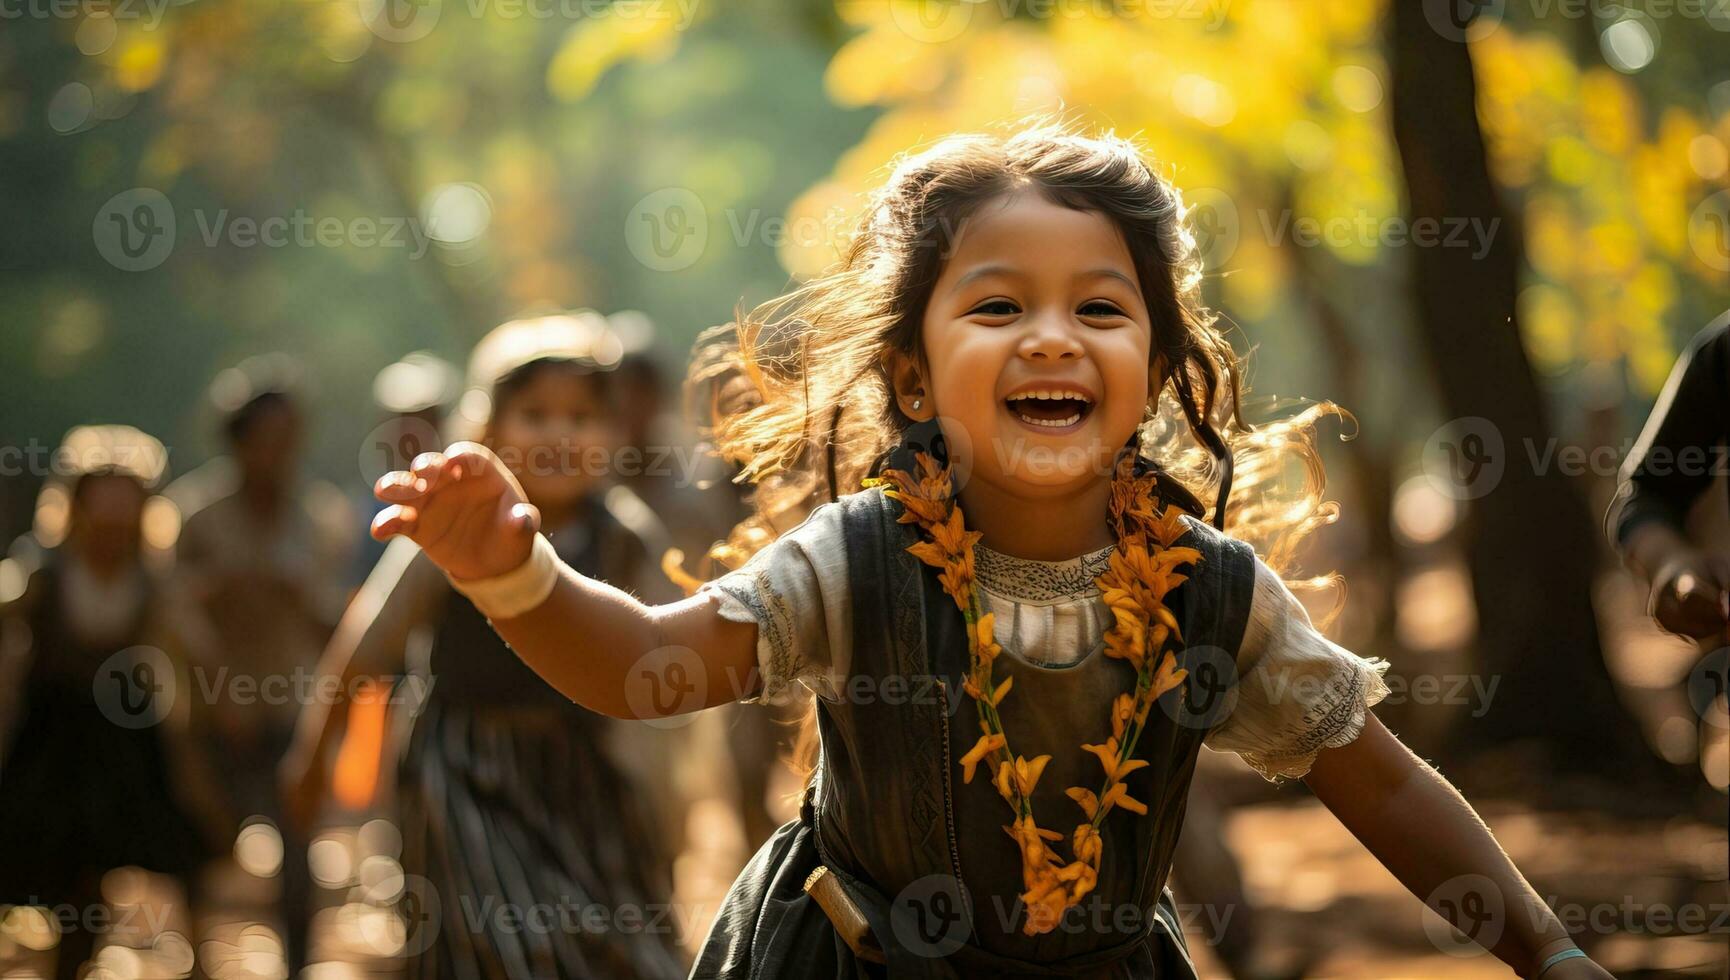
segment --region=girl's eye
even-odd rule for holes
[[[1019,307],[1012,301],[1005,299],[990,299],[974,307],[968,315],[1005,316],[1010,316],[1020,312]]]
[[[1126,315],[1117,305],[1105,300],[1093,300],[1084,304],[1078,312],[1083,316],[1100,317],[1121,317]]]

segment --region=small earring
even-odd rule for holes
[[[922,400],[917,398],[913,400],[911,407],[915,411],[921,410],[922,405]]]

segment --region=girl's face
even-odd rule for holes
[[[516,475],[531,503],[544,508],[569,504],[583,496],[607,470],[614,441],[599,380],[574,365],[550,364],[531,371],[530,376],[495,405],[486,443]]]
[[[1149,394],[1151,324],[1129,249],[1117,228],[1104,216],[1063,207],[1030,190],[989,202],[962,225],[952,253],[938,277],[924,315],[921,340],[927,369],[922,378],[907,358],[898,358],[894,374],[901,411],[918,420],[937,416],[954,462],[961,473],[1012,493],[1073,491],[1093,480],[1110,478],[1112,461],[1143,418]],[[911,409],[913,398],[922,398],[922,409]]]

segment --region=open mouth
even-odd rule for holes
[[[1063,429],[1079,424],[1093,409],[1092,399],[1080,391],[1060,390],[1033,390],[1016,393],[1005,399],[1004,404],[1010,413],[1024,423],[1042,428]]]

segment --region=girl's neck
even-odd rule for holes
[[[1110,479],[1097,479],[1072,492],[1027,496],[974,479],[959,494],[968,529],[983,532],[982,544],[996,552],[1020,558],[1044,561],[1064,561],[1116,543],[1107,524],[1111,487]]]

